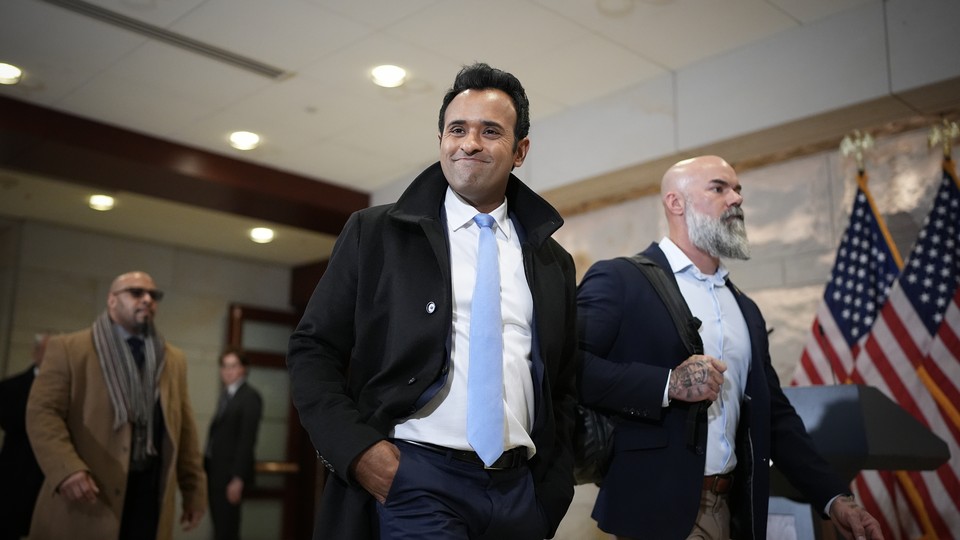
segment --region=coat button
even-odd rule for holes
[[[436,304],[432,301],[431,301],[427,303],[426,307],[426,311],[429,315],[430,314],[434,313],[436,309]]]
[[[412,377],[408,380],[407,384],[410,385],[414,384],[416,381],[416,377]]]

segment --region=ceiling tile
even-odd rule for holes
[[[591,101],[619,90],[663,74],[664,70],[625,48],[600,36],[590,34],[557,46],[551,52],[538,58],[538,62],[522,72],[524,83],[537,88],[552,99],[569,106]],[[605,82],[601,85],[595,83],[600,80]]]
[[[804,24],[813,22],[868,3],[882,4],[882,0],[770,0],[770,3],[778,7],[791,16]]]
[[[373,1],[360,1],[346,2],[342,0],[305,0],[309,3],[321,6],[355,21],[380,29],[408,17],[417,16],[421,12],[445,0],[412,0],[377,2]]]
[[[259,0],[207,0],[195,10],[172,25],[171,30],[286,70],[297,71],[303,66],[373,32],[370,26],[361,24],[323,8],[300,1],[266,2]]]
[[[452,59],[461,64],[483,61],[510,71],[515,69],[514,60],[538,59],[560,45],[576,39],[586,32],[585,28],[534,3],[524,0],[487,0],[481,3],[465,0],[451,0],[440,3],[417,16],[403,20],[385,29],[388,34],[411,42]]]
[[[83,0],[89,3],[100,7],[146,23],[165,28],[207,1],[208,0],[178,0],[174,1],[154,0]]]
[[[649,2],[635,1],[627,13],[614,17],[604,15],[596,7],[596,3],[577,0],[532,0],[615,41],[665,68],[675,69],[769,36],[798,23],[780,10],[763,0],[731,0],[723,2],[704,2],[697,0],[678,0],[671,2]]]

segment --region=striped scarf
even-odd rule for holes
[[[154,437],[154,408],[159,396],[159,381],[164,363],[164,340],[150,325],[146,331],[144,351],[145,359],[142,372],[137,367],[129,347],[105,310],[94,322],[92,327],[93,339],[114,411],[114,429],[119,431],[128,421],[132,426],[131,459],[130,466],[133,471],[145,465],[149,456],[158,456]]]

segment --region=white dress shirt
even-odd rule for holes
[[[426,405],[411,417],[395,426],[392,436],[399,439],[429,443],[460,450],[472,450],[466,436],[467,378],[469,370],[469,339],[471,304],[476,275],[476,263],[479,228],[472,218],[479,213],[448,187],[444,203],[449,242],[453,301],[453,339],[450,362],[451,367],[444,385]],[[535,446],[529,434],[533,422],[534,393],[531,363],[533,301],[525,275],[519,239],[507,214],[507,204],[505,200],[502,205],[490,213],[496,222],[494,231],[497,242],[501,285],[501,311],[503,322],[503,362],[505,430],[503,448],[528,447],[528,458],[535,454]]]

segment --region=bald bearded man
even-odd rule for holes
[[[831,517],[845,538],[879,539],[883,537],[877,521],[855,502],[844,484],[817,453],[802,422],[783,393],[770,359],[766,324],[756,304],[733,285],[720,258],[749,259],[740,182],[734,169],[719,156],[703,156],[675,163],[663,176],[661,194],[669,235],[642,252],[666,272],[697,319],[705,354],[689,356],[667,308],[650,283],[629,260],[622,258],[598,262],[589,269],[578,288],[578,315],[583,363],[580,398],[590,406],[631,413],[616,426],[615,453],[592,513],[602,529],[622,539],[766,539],[770,460],[826,516]],[[706,414],[696,415],[702,405]]]

